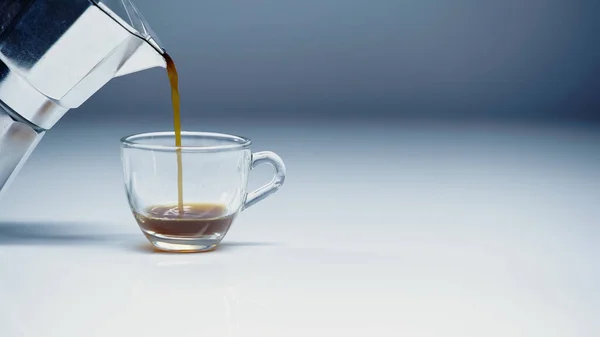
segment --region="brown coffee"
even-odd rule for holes
[[[147,208],[143,215],[134,211],[135,217],[140,227],[146,232],[153,235],[162,235],[176,237],[193,237],[222,236],[226,234],[235,218],[236,213],[229,214],[226,206],[218,204],[211,204],[191,203],[183,205],[183,213],[179,212],[179,205],[175,204],[171,205],[158,205]]]
[[[166,52],[164,55],[167,66],[167,72],[171,88],[171,94],[174,119],[175,146],[180,147],[182,146],[181,135],[181,126],[180,103],[180,97],[178,87],[178,73],[173,60]],[[183,179],[182,156],[181,149],[176,149],[177,161],[177,177],[178,199],[179,214],[183,214]]]

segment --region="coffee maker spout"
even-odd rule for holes
[[[129,57],[125,62],[118,70],[114,77],[119,77],[125,75],[141,71],[152,68],[159,67],[166,68],[166,61],[164,55],[165,51],[156,44],[149,42],[140,44],[138,48]]]

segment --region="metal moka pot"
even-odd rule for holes
[[[0,0],[0,193],[6,189],[45,133],[70,109],[78,107],[113,78],[153,67],[166,67],[163,49],[147,23],[131,1],[123,0]]]

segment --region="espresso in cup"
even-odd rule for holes
[[[142,231],[151,235],[158,235],[174,237],[214,237],[216,238],[225,236],[236,216],[237,212],[230,212],[225,205],[220,204],[200,203],[191,203],[187,204],[183,204],[183,213],[179,213],[179,204],[153,206],[149,207],[143,212],[132,211]]]
[[[214,249],[225,236],[239,213],[275,192],[283,185],[285,178],[285,165],[279,156],[271,152],[260,152],[254,153],[250,152],[251,141],[247,138],[224,134],[200,132],[183,132],[181,128],[180,101],[178,86],[178,76],[174,61],[165,53],[170,84],[174,118],[174,131],[132,135],[121,139],[121,151],[126,191],[132,212],[141,230],[155,247],[161,250],[180,252],[194,252]],[[263,163],[269,164],[275,168],[275,175],[271,182],[252,192],[246,192],[250,169]]]
[[[250,152],[251,141],[243,137],[217,133],[195,132],[181,132],[182,146],[174,146],[175,132],[154,132],[125,137],[120,141],[126,191],[131,210],[141,230],[153,245],[160,250],[187,252],[204,251],[214,249],[223,239],[242,211],[277,191],[285,181],[285,166],[281,158],[272,152]],[[274,168],[274,176],[270,182],[254,191],[246,191],[251,170],[261,164],[268,164]],[[178,189],[180,176],[182,180],[183,190]],[[186,174],[179,175],[181,167]],[[181,166],[176,159],[181,157]]]

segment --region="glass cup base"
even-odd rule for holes
[[[177,239],[158,236],[145,232],[144,233],[146,237],[157,250],[169,252],[188,253],[207,252],[216,249],[220,242],[220,240],[198,238],[198,239],[193,238]]]

